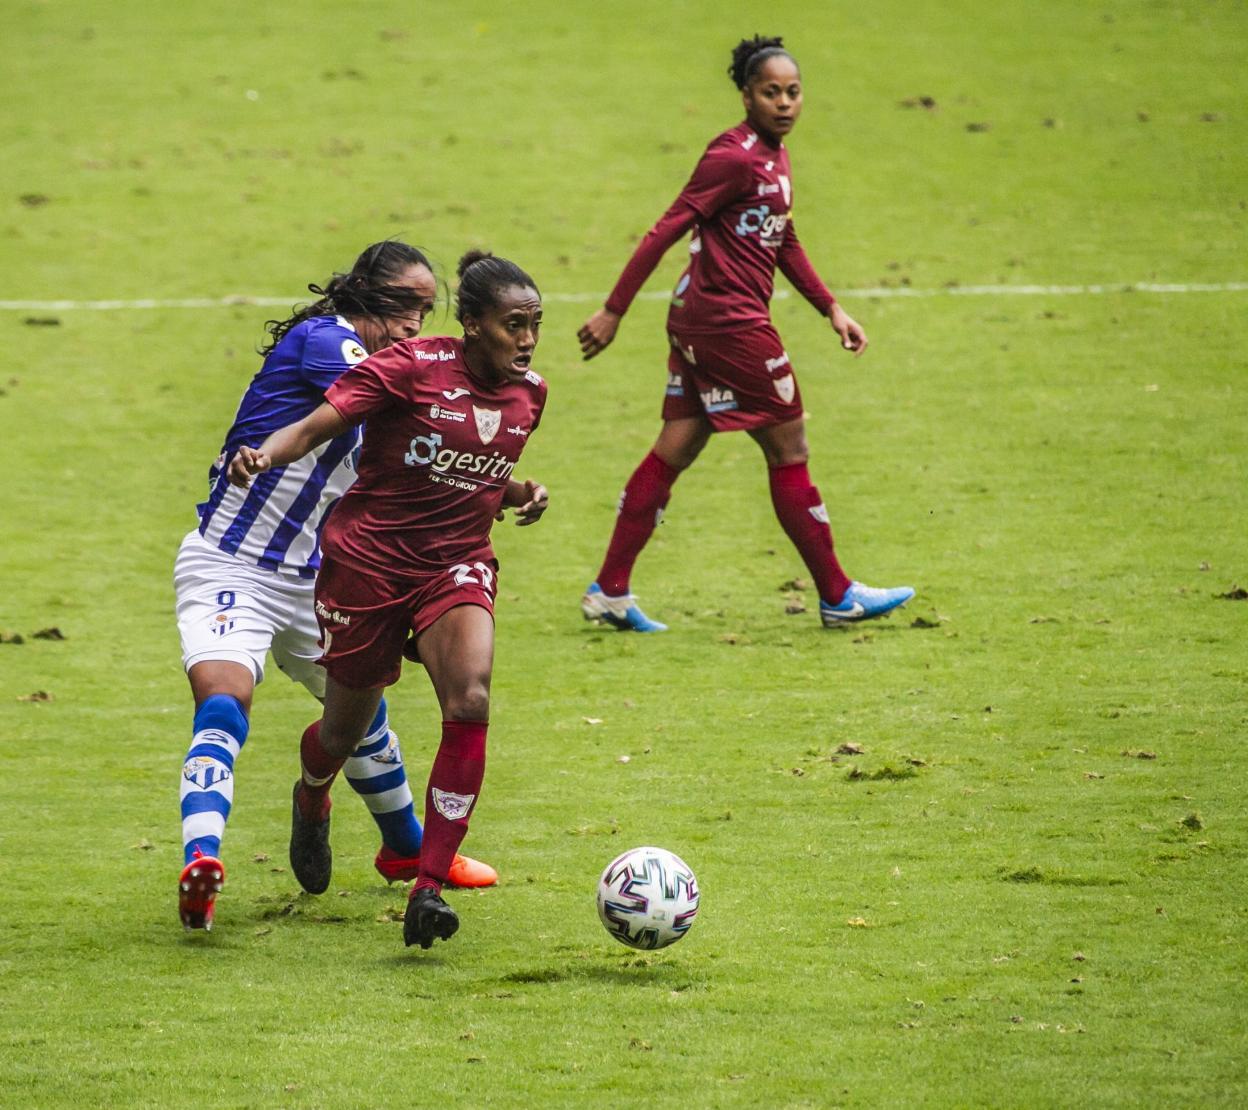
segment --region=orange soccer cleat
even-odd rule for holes
[[[179,880],[179,916],[186,930],[200,929],[211,930],[213,923],[216,895],[221,891],[225,876],[225,870],[221,861],[215,857],[203,856],[196,849],[196,856],[184,867]]]
[[[498,878],[496,870],[488,864],[457,854],[453,859],[447,878],[447,886],[469,889],[487,887],[497,884]],[[375,858],[375,868],[389,882],[414,880],[419,873],[420,856],[405,857],[383,846]]]

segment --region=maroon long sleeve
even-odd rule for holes
[[[682,192],[665,214],[645,235],[622,272],[614,288],[604,304],[607,309],[621,316],[626,313],[637,293],[658,264],[667,250],[691,229],[698,214],[690,205]]]
[[[708,146],[680,195],[639,244],[605,303],[607,309],[622,316],[667,250],[691,229],[688,266],[676,285],[669,314],[669,327],[684,334],[709,334],[768,323],[777,266],[818,312],[826,313],[834,298],[816,274],[791,227],[793,191],[788,154],[782,144],[771,144],[746,122],[717,136]]]
[[[783,242],[777,254],[777,266],[797,290],[816,310],[825,315],[835,299],[815,271],[798,238],[793,220],[790,216]]]

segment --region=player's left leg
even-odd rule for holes
[[[226,873],[221,858],[221,842],[233,801],[234,764],[249,732],[248,714],[254,682],[252,672],[239,662],[207,659],[192,666],[188,674],[196,706],[193,721],[193,737],[184,762],[179,794],[184,848],[184,866],[179,877],[179,915],[185,929],[212,929],[216,896],[222,889]]]
[[[819,594],[821,619],[826,627],[882,616],[908,601],[915,594],[911,587],[873,588],[851,580],[842,568],[836,555],[828,514],[820,494],[810,478],[807,464],[808,452],[803,418],[748,430],[760,447],[767,461],[772,502],[779,522],[806,564]]]
[[[447,610],[417,635],[416,648],[432,682],[443,716],[441,740],[426,789],[425,835],[420,868],[405,917],[404,942],[428,948],[435,938],[448,939],[458,928],[458,916],[440,897],[442,886],[448,881],[451,864],[463,839],[484,779],[494,635],[493,615],[489,609],[480,604],[460,604]]]

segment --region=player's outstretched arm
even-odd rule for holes
[[[547,489],[541,484],[531,480],[519,481],[510,478],[503,500],[504,507],[515,507],[516,525],[521,526],[530,525],[537,522],[548,508],[549,496]]]
[[[840,337],[842,346],[846,350],[851,351],[857,358],[866,350],[869,341],[863,328],[845,312],[839,303],[833,303],[829,308],[827,314],[833,328]]]
[[[613,341],[622,316],[604,307],[594,313],[577,332],[584,359],[588,360],[598,354]]]
[[[252,477],[276,466],[281,466],[299,459],[320,445],[341,434],[350,426],[332,405],[326,401],[302,420],[278,430],[266,438],[258,448],[241,446],[229,464],[228,477],[232,484],[245,488],[250,485]]]

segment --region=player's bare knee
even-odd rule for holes
[[[448,695],[443,711],[445,719],[456,721],[489,721],[490,696],[488,684],[478,681]]]

